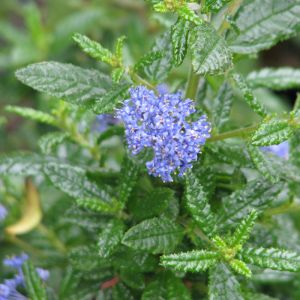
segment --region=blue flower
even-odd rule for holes
[[[4,206],[0,204],[0,221],[2,221],[6,218],[7,214],[7,210]]]
[[[168,93],[165,89],[159,89],[159,95],[143,86],[130,89],[131,98],[124,101],[123,107],[117,112],[117,116],[125,123],[125,132],[128,146],[134,156],[146,148],[152,148],[154,152],[153,160],[146,163],[149,174],[160,177],[166,182],[173,181],[171,174],[177,172],[182,176],[188,168],[192,168],[192,162],[196,161],[202,146],[210,136],[211,127],[205,115],[201,116],[197,121],[192,122],[188,122],[187,117],[196,112],[193,101],[189,99],[183,100],[180,92],[172,94]]]
[[[289,155],[289,145],[288,141],[286,141],[282,143],[281,144],[268,146],[264,147],[262,147],[262,150],[268,152],[272,153],[282,158],[287,159],[288,159]]]
[[[27,298],[20,293],[16,288],[25,286],[24,277],[22,270],[22,266],[24,262],[28,259],[28,255],[24,253],[19,256],[14,256],[10,258],[3,259],[3,264],[9,267],[16,269],[17,273],[14,277],[9,279],[5,279],[3,283],[0,286],[0,300],[26,300]],[[44,281],[48,280],[49,275],[49,271],[39,268],[35,268],[40,278]]]

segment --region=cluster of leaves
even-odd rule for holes
[[[300,32],[300,0],[285,1],[277,0],[262,1],[212,0],[197,2],[178,0],[148,0],[148,4],[155,14],[159,13],[171,23],[156,40],[151,50],[133,64],[128,62],[124,48],[127,40],[123,37],[117,38],[113,51],[82,34],[76,33],[72,37],[84,52],[111,70],[110,75],[97,69],[87,69],[70,64],[55,62],[41,62],[19,69],[15,75],[21,82],[38,91],[47,94],[53,102],[52,110],[48,112],[10,105],[6,107],[6,111],[47,125],[55,130],[41,137],[38,142],[40,153],[20,153],[5,155],[0,158],[0,172],[3,183],[3,197],[7,206],[15,206],[19,197],[13,189],[13,181],[16,176],[33,177],[40,189],[44,188],[53,199],[43,205],[46,212],[43,219],[40,204],[41,200],[34,184],[26,185],[25,209],[21,218],[14,224],[18,216],[12,216],[5,221],[3,229],[3,240],[25,247],[31,254],[47,258],[46,263],[50,268],[63,266],[60,271],[62,279],[59,289],[44,288],[30,263],[23,266],[28,296],[33,299],[165,299],[260,299],[274,299],[261,293],[261,287],[267,283],[287,280],[296,284],[300,272],[299,236],[292,218],[286,214],[287,221],[276,215],[299,209],[297,185],[300,181],[300,165],[299,156],[300,98],[296,99],[294,108],[290,112],[276,113],[269,111],[258,97],[255,90],[260,87],[279,91],[300,87],[299,69],[288,68],[267,68],[242,76],[235,66],[240,61]],[[212,125],[212,135],[195,165],[182,179],[176,178],[175,182],[166,184],[148,175],[145,166],[148,153],[133,157],[127,152],[123,127],[118,123],[100,133],[92,129],[88,119],[95,114],[113,113],[128,96],[128,88],[140,84],[155,90],[158,83],[166,82],[175,71],[186,70],[186,64],[192,67],[188,78],[187,73],[179,88],[186,89],[186,96],[196,101],[198,112],[206,112]],[[229,117],[236,101],[245,102],[257,116],[257,123],[239,129]],[[290,145],[289,160],[262,151],[261,147],[279,144],[288,140]],[[27,234],[29,245],[15,237],[20,234]],[[286,223],[292,240],[287,242]],[[289,294],[297,298],[297,288]]]

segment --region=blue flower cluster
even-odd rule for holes
[[[15,256],[10,258],[3,259],[3,264],[8,267],[15,269],[17,273],[13,278],[4,280],[4,281],[0,286],[0,300],[12,300],[10,299],[19,300],[26,300],[27,298],[20,293],[17,289],[19,287],[23,287],[25,286],[24,282],[24,278],[22,270],[22,266],[24,262],[28,259],[28,255],[23,253],[19,256]],[[44,281],[48,280],[49,275],[49,271],[39,268],[35,268],[40,278]]]
[[[183,101],[181,92],[171,94],[167,92],[165,88],[158,88],[158,96],[152,91],[143,86],[130,89],[130,99],[124,101],[123,107],[117,112],[117,116],[125,123],[125,132],[129,148],[134,156],[146,148],[152,148],[154,152],[154,159],[146,163],[149,174],[160,177],[163,181],[168,182],[173,181],[171,174],[178,171],[180,177],[183,175],[187,169],[192,167],[192,162],[197,160],[197,156],[201,149],[201,147],[210,136],[211,127],[205,115],[201,116],[197,121],[192,122],[188,122],[187,118],[196,111],[193,100],[188,99]]]
[[[286,141],[282,143],[281,144],[268,146],[264,147],[262,147],[262,150],[268,152],[272,153],[282,158],[287,159],[288,159],[289,155],[289,145],[288,141]]]
[[[4,206],[0,204],[0,221],[2,221],[6,218],[7,214],[7,210]]]

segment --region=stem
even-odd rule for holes
[[[275,208],[271,208],[267,210],[264,214],[266,216],[271,216],[280,214],[289,213],[298,212],[300,209],[300,205],[298,204],[292,203],[294,204],[288,203],[286,203],[280,206]]]
[[[192,65],[189,72],[189,76],[186,91],[185,96],[186,100],[187,98],[191,99],[195,99],[195,96],[196,98],[199,83],[200,75],[196,74],[193,70],[193,69]]]
[[[149,82],[142,78],[132,70],[129,70],[128,73],[133,81],[134,82],[138,84],[139,84],[143,85],[152,90],[156,90],[156,87],[149,83]]]
[[[254,131],[258,128],[258,125],[255,125],[251,126],[234,130],[226,132],[213,136],[206,141],[212,142],[226,139],[230,138],[239,137],[245,138],[248,134],[253,132]]]
[[[66,254],[67,252],[67,251],[66,247],[53,231],[48,228],[42,224],[39,224],[37,228],[40,233],[47,237],[48,240],[50,241],[54,248],[55,248],[60,252],[63,254]]]
[[[25,241],[13,235],[6,235],[5,238],[6,241],[13,244],[17,246],[26,252],[30,253],[35,256],[44,256],[44,253],[40,250],[35,248],[29,244]]]
[[[230,26],[230,25],[227,20],[225,16],[233,16],[235,14],[242,3],[242,0],[236,0],[231,3],[228,8],[224,15],[224,19],[220,26],[219,30],[218,31],[219,34],[223,34]]]

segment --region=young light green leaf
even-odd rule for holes
[[[230,51],[226,44],[225,40],[220,36],[217,33],[213,27],[207,23],[203,23],[202,25],[195,27],[191,31],[189,35],[189,45],[191,50],[192,56],[192,62],[195,73],[200,74],[222,74],[232,66],[232,56]]]
[[[230,86],[229,85],[225,83],[221,88],[219,91],[218,95],[213,104],[213,122],[214,126],[219,132],[229,119],[231,109],[233,100],[233,94]]]
[[[156,60],[159,60],[163,58],[164,54],[164,52],[160,50],[161,51],[153,51],[144,55],[139,61],[135,64],[134,69],[137,70],[148,67],[155,63]]]
[[[185,57],[187,52],[188,42],[188,36],[190,28],[190,23],[187,21],[183,19],[179,18],[175,24],[171,27],[171,31],[172,49],[174,65],[179,67],[182,63]]]
[[[123,235],[124,226],[122,222],[117,219],[113,219],[115,220],[111,220],[98,236],[98,243],[99,253],[100,257],[106,258],[110,256],[116,248],[121,242]]]
[[[70,137],[68,133],[58,132],[52,132],[42,136],[38,141],[39,148],[40,148],[42,153],[48,155],[60,144],[62,143]]]
[[[291,271],[295,272],[300,270],[300,255],[297,253],[274,248],[270,248],[268,249],[260,247],[261,248],[246,248],[241,250],[238,255],[244,262],[252,264],[264,268],[268,268],[276,270],[287,271]]]
[[[295,69],[287,67],[280,68],[265,68],[258,71],[251,72],[247,77],[247,81],[250,87],[254,88],[258,88],[262,87],[269,88],[275,90],[284,90],[298,88],[300,87],[300,69]]]
[[[96,198],[106,203],[106,204],[111,203],[112,199],[108,191],[109,191],[108,186],[102,184],[101,187],[87,177],[85,170],[79,167],[60,163],[51,162],[44,165],[44,172],[49,178],[53,184],[55,186],[72,197],[76,198],[85,199],[92,199]]]
[[[231,76],[233,80],[237,86],[241,91],[244,99],[253,110],[255,112],[259,115],[263,117],[264,117],[268,114],[267,113],[264,107],[260,104],[245,80],[240,74],[234,73]]]
[[[217,252],[202,250],[197,250],[199,251],[193,250],[195,251],[186,252],[177,254],[165,255],[161,257],[161,263],[164,267],[173,269],[177,271],[190,272],[198,272],[207,270],[210,267],[214,265],[218,262],[219,256]]]
[[[116,42],[115,49],[115,55],[118,60],[120,61],[118,62],[122,62],[123,56],[123,51],[124,43],[126,39],[126,36],[122,36],[118,38]]]
[[[92,57],[98,60],[98,61],[102,61],[108,63],[108,64],[112,64],[114,60],[114,57],[112,53],[97,42],[90,39],[86,36],[79,33],[75,33],[73,36],[73,40],[78,44],[83,51]]]
[[[244,300],[244,299],[241,293],[241,287],[239,283],[235,277],[232,273],[224,263],[220,263],[210,269],[209,276],[209,290],[208,292],[209,296],[209,300]]]
[[[206,0],[204,3],[204,11],[208,11],[217,12],[223,7],[227,4],[233,0]]]
[[[172,44],[170,34],[170,32],[166,32],[156,40],[156,42],[152,49],[153,52],[160,52],[163,54],[161,58],[154,60],[152,64],[147,67],[144,68],[145,73],[149,78],[150,79],[155,82],[160,82],[164,81],[167,77],[173,65],[172,58]]]
[[[121,210],[121,206],[119,202],[118,202],[114,199],[110,202],[108,203],[101,200],[103,199],[95,198],[87,198],[81,199],[83,198],[79,198],[75,200],[77,205],[82,208],[96,212],[101,213],[115,213]]]
[[[229,36],[230,45],[233,52],[245,54],[254,53],[271,47],[279,42],[297,34],[300,30],[300,0],[288,0],[283,2],[280,0],[269,0],[265,1],[257,0],[251,1],[244,1],[233,21],[236,28],[236,33]]]
[[[56,125],[56,121],[54,117],[51,115],[47,113],[42,112],[31,108],[15,106],[13,106],[9,105],[5,107],[5,110],[8,112],[14,113],[26,118],[43,123],[54,126]]]
[[[109,77],[95,70],[81,68],[70,64],[66,64],[55,62],[42,62],[27,66],[27,67],[20,69],[16,72],[16,76],[20,81],[38,91],[47,93],[47,94],[64,100],[71,103],[79,105],[88,106],[98,99],[102,98],[111,88],[112,84]]]
[[[252,210],[248,216],[239,223],[232,237],[231,238],[230,245],[233,247],[238,246],[242,246],[249,238],[255,224],[258,214],[255,210]]]
[[[185,20],[193,23],[196,25],[201,25],[205,22],[191,9],[190,9],[189,5],[183,5],[175,11],[178,13],[179,17]],[[190,2],[189,4],[191,4]]]
[[[280,177],[277,175],[279,175],[275,168],[274,169],[274,165],[272,162],[262,151],[262,150],[254,146],[250,145],[248,145],[248,153],[249,153],[253,163],[257,170],[267,179],[272,183],[274,183],[278,182]]]
[[[243,261],[237,259],[233,259],[229,261],[229,264],[233,270],[237,273],[249,278],[252,276],[252,272],[251,271]]]
[[[293,130],[289,124],[288,120],[282,120],[272,119],[262,123],[252,136],[251,141],[252,145],[259,146],[265,146],[276,145],[281,143],[286,140],[293,134]]]
[[[96,114],[100,114],[109,112],[113,110],[119,102],[120,101],[122,96],[127,92],[131,84],[124,82],[123,83],[119,83],[114,85],[110,90],[108,90],[106,94],[99,99],[96,100],[93,105],[93,110]]]
[[[202,230],[209,236],[214,235],[216,228],[216,219],[214,214],[212,213],[208,199],[203,187],[197,177],[190,172],[186,177],[186,193],[185,191],[186,205],[188,210],[191,214],[193,218]]]
[[[161,275],[154,281],[149,284],[146,288],[142,296],[142,300],[151,300],[155,299],[166,300],[191,300],[191,296],[186,286],[182,282],[179,278],[175,277],[172,273],[168,272]]]
[[[235,225],[235,221],[236,222],[242,219],[247,216],[250,210],[254,209],[258,212],[262,211],[271,204],[282,190],[285,183],[280,182],[273,184],[266,181],[262,179],[258,179],[249,182],[243,189],[237,190],[222,200],[223,205],[222,209],[219,214],[219,218],[218,222],[222,228],[226,228],[224,227]]]
[[[43,285],[42,281],[33,265],[30,261],[25,261],[22,267],[22,270],[24,275],[25,283],[25,287],[29,297],[33,300],[48,300],[45,288]]]
[[[172,251],[182,238],[183,232],[182,228],[177,225],[171,221],[165,218],[152,218],[144,221],[134,226],[127,231],[124,236],[122,243],[130,247],[135,249],[144,250],[148,251],[152,253],[163,253]]]

